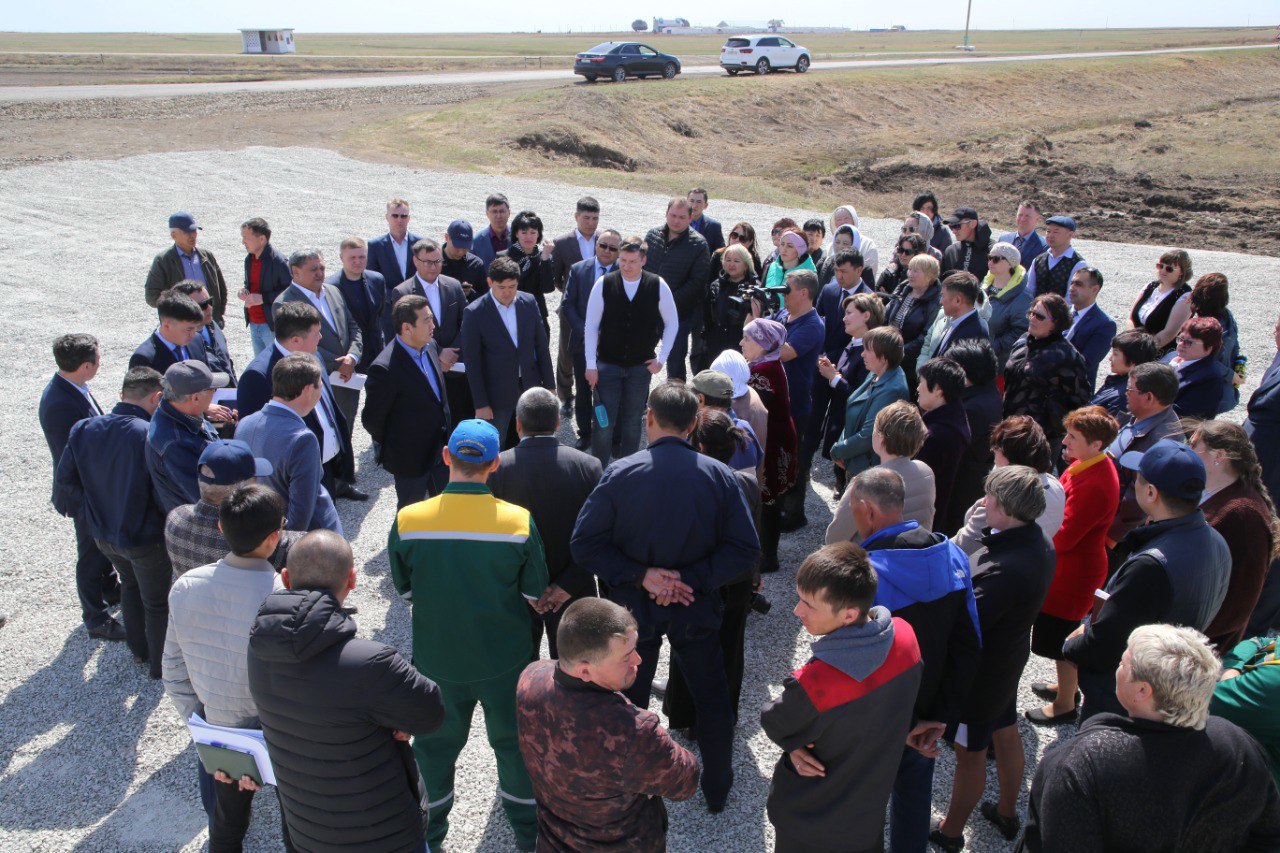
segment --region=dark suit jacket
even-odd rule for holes
[[[69,381],[55,374],[42,393],[38,408],[38,419],[51,455],[53,470],[56,471],[72,428],[78,421],[98,415],[84,395]]]
[[[1223,398],[1223,387],[1232,380],[1230,371],[1213,357],[1207,356],[1186,367],[1178,369],[1179,391],[1173,407],[1183,418],[1212,419],[1218,414],[1219,405]]]
[[[700,223],[692,226],[706,239],[710,253],[715,253],[719,248],[724,248],[726,244],[721,224],[720,222],[704,214]]]
[[[543,541],[550,580],[572,596],[594,595],[596,591],[594,575],[573,561],[570,551],[570,541],[579,511],[601,478],[602,466],[595,457],[563,445],[553,436],[531,436],[522,440],[517,446],[502,453],[499,468],[490,476],[489,485],[495,497],[525,508],[530,512]]]
[[[406,236],[407,246],[406,259],[403,268],[398,262],[389,232],[367,242],[368,255],[367,270],[376,272],[383,276],[388,288],[392,288],[414,275],[415,269],[413,262],[412,247],[421,237],[410,231]]]
[[[494,298],[491,292],[468,306],[464,312],[461,335],[463,360],[466,365],[466,373],[476,408],[491,407],[497,412],[514,412],[520,393],[534,386],[554,389],[554,366],[549,354],[548,339],[537,304],[532,294],[516,293],[517,333],[520,345],[517,350],[497,309]]]
[[[231,378],[231,387],[235,387],[237,374],[233,360],[229,352],[228,344],[223,330],[214,323],[208,325],[197,334],[195,340],[201,342],[204,348],[205,356],[205,361],[212,371],[225,373]],[[204,342],[204,334],[206,330],[212,339],[212,347]]]
[[[1087,365],[1087,380],[1091,389],[1096,388],[1096,379],[1100,363],[1110,353],[1111,343],[1117,332],[1117,323],[1103,311],[1102,306],[1095,304],[1072,329],[1069,339],[1073,345],[1084,358]]]
[[[1027,237],[1020,249],[1020,260],[1023,267],[1029,270],[1032,262],[1041,254],[1048,250],[1047,244],[1038,231],[1033,230]],[[997,242],[1007,242],[1016,246],[1017,231],[1001,234]]]
[[[359,363],[362,355],[362,338],[360,328],[354,316],[349,310],[341,293],[335,286],[326,283],[321,286],[336,327],[321,314],[321,336],[318,353],[326,376],[331,372],[338,369],[338,359],[349,354]],[[273,310],[277,310],[280,305],[295,301],[311,304],[306,295],[298,288],[291,285],[276,300]]]
[[[236,407],[240,421],[262,409],[272,399],[272,387],[271,372],[275,365],[283,356],[278,346],[274,343],[256,356],[241,375],[237,387]],[[342,444],[336,462],[343,479],[351,479],[354,475],[354,456],[351,443],[351,428],[342,412],[337,407],[327,375],[322,369],[322,381],[329,411],[333,413],[335,422]],[[323,448],[323,431],[313,410],[304,420]]]
[[[151,367],[162,374],[177,361],[169,345],[160,338],[157,332],[153,333],[137,347],[128,362],[128,369],[141,366]],[[189,357],[209,365],[209,360],[201,337],[198,333],[187,346]]]
[[[359,372],[364,373],[381,352],[385,344],[385,319],[390,307],[386,305],[387,291],[385,279],[381,274],[367,270],[359,281],[349,281],[342,270],[326,278],[325,283],[334,286],[342,295],[349,312],[353,315],[360,329],[362,351],[357,368]],[[363,292],[367,304],[361,305],[352,294],[357,288]]]
[[[553,242],[552,262],[553,266],[553,279],[556,289],[561,291],[565,289],[569,272],[571,267],[583,260],[575,229],[559,236]]]
[[[464,310],[468,305],[461,283],[451,277],[440,275],[437,280],[440,288],[441,316],[435,317],[436,323],[433,340],[440,349],[460,346],[458,339],[460,335]],[[405,295],[413,294],[425,297],[425,292],[415,271],[411,278],[394,288],[388,300],[388,305],[392,307],[398,299]],[[386,340],[389,342],[396,336],[397,330],[391,328],[390,311],[385,313]]]
[[[1247,404],[1247,416],[1243,426],[1252,439],[1262,470],[1263,480],[1271,494],[1280,494],[1280,352],[1264,373],[1258,387],[1251,396]]]
[[[576,263],[570,268],[566,282],[562,299],[562,321],[568,324],[571,330],[570,345],[574,353],[582,353],[585,349],[585,319],[591,292],[596,280],[596,261],[594,257]],[[609,269],[614,271],[617,267],[615,263]]]
[[[438,347],[433,343],[427,346],[442,398],[438,397],[413,359],[394,339],[373,362],[368,371],[365,389],[365,401],[361,420],[372,439],[380,445],[380,464],[392,475],[402,477],[420,477],[442,460],[441,449],[447,443],[451,422],[443,372],[438,360]]]
[[[157,254],[154,258],[145,283],[145,298],[148,305],[155,308],[162,292],[186,278],[176,245],[172,245],[167,249]],[[223,275],[212,253],[197,246],[195,251],[200,258],[206,286],[212,302],[214,320],[220,326],[224,325],[224,317],[227,300],[227,289]]]
[[[838,362],[841,355],[851,339],[844,329],[844,313],[840,306],[846,296],[840,285],[833,280],[823,286],[815,306],[819,315],[823,318],[825,330],[823,352],[833,363]],[[855,292],[870,289],[861,284],[855,287]]]
[[[489,266],[498,255],[493,249],[490,239],[492,232],[492,227],[487,225],[475,233],[471,252],[483,261],[486,271]],[[509,225],[507,231],[507,241],[509,247],[514,239]]]
[[[292,274],[287,257],[268,243],[262,254],[262,267],[260,281],[260,294],[263,299],[263,307],[268,327],[274,330],[274,319],[272,308],[274,301],[292,283]],[[246,254],[244,264],[244,290],[249,291],[249,274],[252,255]],[[249,316],[247,306],[244,310],[245,322],[249,324]]]
[[[991,337],[986,322],[982,320],[976,311],[967,316],[956,326],[950,330],[950,334],[944,338],[943,342],[935,354],[935,357],[942,357],[950,347],[961,340],[972,339],[982,339],[991,342]]]

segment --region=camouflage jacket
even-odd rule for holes
[[[673,741],[654,713],[636,707],[620,693],[578,680],[562,671],[554,659],[530,663],[521,676],[517,689],[519,743],[538,801],[538,851],[626,851],[632,853],[665,851],[667,819],[662,797],[684,801],[697,791],[700,769],[696,756]]]

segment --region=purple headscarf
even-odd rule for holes
[[[809,247],[804,237],[793,231],[787,231],[780,236],[779,245],[784,241],[791,243],[798,255],[803,256],[809,251]]]
[[[774,320],[761,318],[750,321],[744,329],[744,334],[764,350],[763,355],[754,363],[759,363],[778,360],[781,354],[781,348],[786,338],[786,329],[784,325]]]

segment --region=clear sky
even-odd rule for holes
[[[809,0],[797,7],[763,0],[659,0],[655,2],[621,4],[558,0],[482,0],[476,3],[410,2],[399,0],[364,0],[340,3],[305,0],[223,0],[201,3],[146,0],[49,0],[33,3],[10,0],[0,22],[4,30],[55,32],[234,32],[240,28],[289,27],[312,32],[454,32],[605,31],[626,29],[634,18],[684,17],[696,24],[760,21],[778,17],[795,26],[845,26],[856,29],[901,24],[913,29],[963,29],[966,0],[913,0],[909,2],[830,0]],[[1280,25],[1280,4],[1275,0],[1238,0],[1219,4],[1202,0],[1049,0],[972,0],[974,29]]]

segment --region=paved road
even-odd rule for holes
[[[550,70],[497,71],[408,75],[367,75],[346,77],[217,83],[121,84],[35,87],[0,87],[0,102],[65,101],[100,98],[185,97],[233,92],[279,92],[432,85],[486,85],[500,83],[570,80],[577,78],[569,67]],[[909,66],[1010,62],[1056,61],[1166,54],[1181,54],[1220,51],[1276,49],[1270,44],[1236,46],[1194,47],[1145,50],[1049,54],[928,57],[901,59],[819,61],[812,65],[812,71]],[[722,74],[719,66],[692,66],[684,69],[684,76]]]

